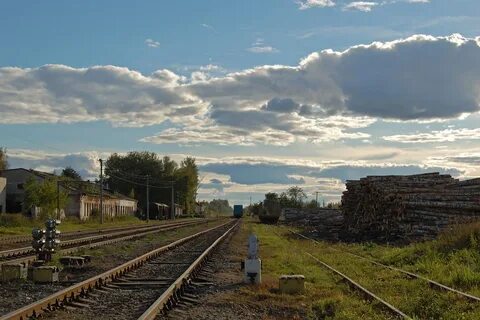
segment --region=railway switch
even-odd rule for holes
[[[250,234],[248,241],[248,253],[247,258],[244,263],[244,281],[247,283],[252,283],[257,284],[261,283],[261,271],[262,265],[261,260],[258,256],[258,238],[254,234]]]

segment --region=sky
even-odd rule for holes
[[[8,149],[10,167],[23,167],[49,171],[71,166],[88,179],[99,175],[99,158],[106,158],[112,153],[147,150],[179,160],[187,156],[196,157],[200,170],[199,199],[225,198],[233,204],[261,200],[266,192],[281,192],[294,185],[302,186],[311,200],[317,191],[321,201],[339,201],[346,180],[379,174],[411,174],[436,171],[464,179],[480,176],[480,16],[480,2],[475,0],[389,0],[355,1],[348,0],[194,1],[16,1],[2,0],[0,6],[0,145]]]

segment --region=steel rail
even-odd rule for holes
[[[105,239],[115,238],[134,233],[141,231],[145,231],[154,230],[161,228],[166,227],[183,224],[194,223],[186,221],[184,222],[179,222],[159,225],[143,226],[139,228],[132,228],[128,230],[124,230],[116,232],[84,237],[62,241],[60,243],[60,248],[66,248],[79,245],[83,243],[89,243],[99,241]],[[3,259],[16,256],[23,255],[30,253],[35,253],[35,251],[30,245],[25,247],[17,248],[0,251],[0,259]]]
[[[364,293],[371,298],[379,302],[387,308],[393,313],[405,319],[413,319],[394,306],[373,293],[346,275],[324,262],[307,252],[303,252],[309,256],[317,262],[331,271],[340,276],[347,281],[352,285]]]
[[[37,317],[45,312],[51,311],[56,308],[67,304],[73,301],[80,296],[85,295],[90,291],[104,286],[130,271],[138,268],[153,259],[168,251],[173,249],[186,242],[212,231],[233,223],[230,221],[218,226],[204,230],[194,234],[175,241],[169,244],[153,250],[103,273],[66,288],[26,306],[13,311],[0,317],[0,320],[25,320],[33,317]]]
[[[379,302],[391,312],[396,315],[401,317],[405,319],[409,319],[413,320],[413,319],[394,306],[367,289],[343,273],[339,271],[333,267],[322,261],[310,253],[303,250],[301,250],[302,252],[310,257],[318,263],[329,270],[338,275],[352,285],[357,289],[361,291],[369,297]],[[277,236],[277,237],[282,238],[277,232],[273,231]],[[289,230],[287,230],[294,233],[296,232]]]
[[[79,230],[62,233],[62,237],[73,237],[90,235],[111,233],[119,231],[126,231],[141,228],[146,228],[154,226],[167,225],[171,223],[169,221],[165,223],[154,224],[148,225],[124,226],[118,227],[105,228],[85,230]],[[13,235],[9,236],[4,236],[0,237],[0,243],[5,244],[12,244],[24,242],[30,242],[32,238],[31,239],[31,235]],[[195,221],[200,219],[186,219],[182,221]]]
[[[136,233],[129,235],[106,240],[102,241],[83,244],[68,248],[57,251],[58,253],[65,254],[69,254],[85,248],[88,249],[111,244],[124,241],[140,238],[145,236],[151,234],[157,233],[163,231],[167,231],[198,224],[198,222],[194,221],[189,221],[180,223],[164,225],[153,230]],[[18,263],[26,263],[28,264],[36,260],[36,255],[29,255],[18,258],[0,261],[0,268],[3,264]],[[201,223],[208,223],[208,221],[205,221]]]
[[[384,264],[373,259],[366,257],[350,252],[346,250],[342,250],[334,248],[328,248],[335,251],[344,253],[367,261],[378,266],[392,270],[409,276],[410,277],[425,281],[432,285],[447,291],[457,294],[461,296],[480,303],[480,297],[464,292],[460,291],[456,289],[440,283],[436,281],[412,272]],[[292,230],[287,230],[290,232],[297,235],[302,237],[308,240],[310,240],[318,244],[322,244],[320,242],[304,235],[296,232]]]
[[[239,224],[238,219],[236,223],[218,238],[193,262],[183,274],[179,276],[157,300],[137,319],[140,320],[153,320],[157,315],[165,310],[173,307],[177,301],[178,297],[182,295],[186,286],[188,286],[201,268],[208,257],[222,240],[226,238]]]

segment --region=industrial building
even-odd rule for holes
[[[6,187],[6,208],[8,213],[17,213],[21,212],[34,215],[39,211],[38,208],[25,208],[25,193],[24,186],[30,179],[34,179],[41,183],[47,179],[58,179],[55,175],[31,169],[18,168],[5,170],[1,171],[1,176],[7,180]],[[67,207],[61,212],[61,216],[65,217],[77,217],[83,221],[100,212],[100,191],[98,185],[91,183],[85,182],[78,185],[71,183],[67,185],[61,184],[60,189],[68,194],[68,200]],[[137,200],[115,193],[104,190],[103,194],[103,207],[104,217],[113,217],[129,215],[134,215],[137,210]],[[1,189],[1,180],[0,182],[0,191]]]

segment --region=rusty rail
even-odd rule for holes
[[[154,226],[158,226],[171,224],[171,222],[167,222],[165,223],[154,224],[148,225],[124,226],[118,227],[105,228],[85,230],[81,230],[73,231],[62,233],[62,237],[73,237],[93,235],[98,234],[98,235],[103,234],[111,233],[121,231],[125,231],[143,228],[148,228]],[[11,244],[31,241],[31,235],[8,235],[0,237],[0,243],[7,244]],[[190,221],[194,221],[199,219],[186,219],[182,222]]]
[[[84,244],[88,244],[96,242],[99,242],[103,239],[107,240],[110,239],[119,238],[126,235],[136,234],[140,234],[140,232],[147,234],[148,231],[159,230],[164,230],[170,227],[177,226],[190,225],[198,223],[198,221],[183,221],[173,223],[149,226],[144,226],[136,228],[131,228],[126,230],[110,233],[85,237],[63,241],[60,244],[60,248],[65,247],[65,248],[78,247]],[[30,246],[25,247],[17,248],[0,251],[0,259],[3,260],[19,256],[30,254],[34,254],[35,250]]]
[[[110,270],[57,292],[49,296],[0,317],[0,320],[25,320],[33,317],[37,317],[44,312],[49,311],[66,304],[94,289],[99,288],[113,281],[128,272],[141,266],[153,258],[157,257],[163,253],[204,234],[233,223],[230,221],[220,225],[197,233],[178,240],[149,252],[127,262]]]
[[[458,290],[445,285],[438,282],[412,272],[411,272],[398,268],[387,265],[370,258],[359,255],[351,252],[330,247],[329,249],[339,252],[341,252],[369,262],[378,266],[392,270],[406,275],[412,278],[416,278],[417,279],[422,280],[434,286],[442,289],[459,295],[468,299],[478,302],[480,302],[480,297],[467,293]],[[304,235],[291,230],[288,231],[292,233],[302,237],[315,243],[320,244],[317,240],[311,238]]]
[[[370,298],[378,301],[392,313],[405,319],[413,319],[404,313],[400,310],[394,306],[373,293],[367,289],[344,274],[307,252],[304,253],[309,256],[317,262],[326,268],[338,275],[344,279],[356,288],[361,291],[365,294]]]

